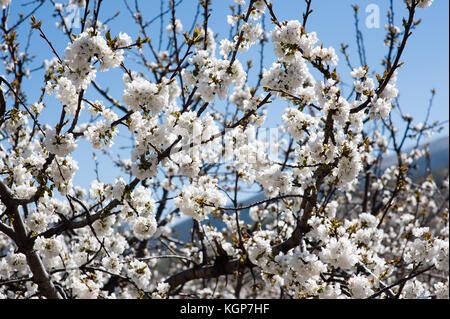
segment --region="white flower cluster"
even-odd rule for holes
[[[305,104],[310,104],[314,99],[314,92],[313,87],[315,82],[309,71],[304,59],[300,56],[296,56],[296,58],[287,63],[275,62],[269,71],[265,70],[263,74],[263,79],[260,84],[275,91],[275,96],[283,96],[280,92],[285,92],[297,96],[300,101]]]
[[[167,85],[163,84],[158,85],[150,82],[140,77],[135,78],[130,81],[128,77],[124,75],[125,90],[121,100],[133,111],[139,111],[143,110],[149,112],[151,111],[153,115],[156,115],[169,104],[169,89]]]
[[[338,239],[334,238],[330,238],[320,255],[321,260],[334,265],[345,270],[349,270],[355,266],[359,260],[357,248],[347,237],[342,237]]]
[[[181,33],[183,28],[183,26],[180,20],[179,19],[175,19],[175,32],[177,33]],[[173,31],[173,23],[171,23],[167,25],[166,30],[169,34],[170,36]]]
[[[57,81],[56,85],[53,87],[48,81],[46,88],[46,92],[49,94],[54,94],[56,99],[61,102],[63,106],[66,113],[72,116],[75,116],[78,106],[78,96],[76,88],[73,84],[68,78],[64,77],[60,77]],[[80,106],[80,111],[84,109],[84,103],[85,102],[81,101]]]
[[[73,42],[69,44],[65,51],[66,54],[61,63],[56,58],[46,62],[46,70],[50,73],[57,71],[63,74],[53,79],[54,83],[48,81],[46,85],[46,92],[54,95],[60,101],[68,115],[80,117],[84,108],[84,104],[79,95],[82,90],[86,90],[90,83],[95,79],[97,70],[94,64],[99,64],[99,71],[105,71],[117,67],[122,63],[124,56],[123,50],[110,48],[106,40],[100,35],[93,35],[93,29],[88,28],[88,30],[79,35]],[[104,147],[111,147],[113,143],[113,139],[117,132],[110,124],[119,118],[114,112],[101,106],[99,111],[96,115],[102,115],[105,119],[99,121],[93,125],[84,125],[84,134],[86,138],[95,148],[100,149]],[[48,151],[58,156],[63,157],[73,152],[77,145],[74,140],[72,134],[60,135],[55,134],[54,130],[48,130],[45,138],[44,143]],[[131,45],[131,39],[126,33],[120,33],[118,39],[118,46],[126,46]],[[35,112],[39,113],[41,110],[38,106]],[[81,2],[76,4],[83,6]]]
[[[136,284],[140,289],[144,289],[149,285],[151,277],[151,272],[148,265],[144,262],[137,260],[132,260],[127,266],[127,272],[130,277]]]
[[[289,188],[289,182],[290,178],[289,173],[285,174],[280,172],[279,168],[272,166],[269,160],[267,152],[269,145],[267,139],[256,139],[256,128],[264,123],[265,117],[261,119],[256,119],[255,123],[244,128],[239,127],[228,132],[224,138],[226,147],[224,149],[226,160],[233,162],[233,166],[239,174],[241,180],[250,185],[256,181],[263,187],[265,192],[270,193],[277,193],[281,191],[287,191]],[[275,177],[273,185],[270,178]]]
[[[64,76],[70,80],[77,90],[83,89],[85,90],[96,77],[96,69],[92,63],[98,61],[100,66],[99,71],[107,71],[108,69],[117,67],[122,63],[124,56],[123,50],[119,50],[113,51],[108,45],[106,40],[101,35],[91,35],[89,30],[79,35],[66,49],[66,54],[63,60],[64,70]]]
[[[9,252],[5,258],[0,259],[0,277],[3,279],[8,279],[12,272],[18,274],[16,275],[22,276],[26,274],[29,270],[28,265],[26,261],[26,257],[24,254],[20,253]]]
[[[73,184],[73,179],[75,175],[79,168],[77,161],[70,156],[62,157],[57,156],[50,166],[46,172],[51,178],[55,184],[59,192],[64,195],[67,195],[72,188]]]
[[[250,13],[250,18],[254,20],[258,20],[261,18],[265,11],[266,7],[265,1],[263,0],[256,0],[253,2],[253,6],[252,9]],[[243,14],[246,15],[248,11],[244,11]]]
[[[230,53],[230,51],[235,49],[241,36],[241,40],[237,49],[239,53],[240,52],[247,52],[251,47],[259,42],[264,36],[264,32],[260,23],[252,22],[243,22],[239,27],[239,33],[234,37],[232,42],[227,39],[221,40],[220,45],[220,53],[226,60]],[[242,33],[242,36],[239,35]]]
[[[121,178],[117,178],[112,185],[108,185],[101,182],[95,181],[91,184],[90,193],[90,197],[96,201],[100,202],[108,198],[112,198],[120,201],[125,200],[122,209],[123,215],[117,220],[111,216],[100,220],[94,223],[97,232],[105,237],[113,231],[113,227],[116,222],[126,222],[132,227],[134,235],[140,240],[148,239],[154,235],[157,229],[157,223],[154,214],[156,208],[154,199],[152,197],[152,193],[150,189],[140,186],[135,189],[130,193],[126,191],[126,182]]]
[[[309,131],[309,127],[315,127],[319,125],[318,119],[310,115],[300,111],[294,108],[287,108],[282,116],[283,122],[287,129],[290,135],[296,140],[302,140]]]
[[[68,155],[76,149],[77,145],[73,136],[73,134],[69,133],[62,135],[57,135],[57,131],[49,127],[48,127],[44,141],[44,145],[49,152],[58,156],[63,157]]]
[[[318,40],[317,36],[315,32],[310,33],[306,33],[298,20],[291,20],[282,23],[281,27],[276,27],[271,34],[276,56],[283,62],[291,62],[296,59],[297,54],[302,56],[310,61],[320,60],[324,64],[330,64],[334,66],[338,64],[338,57],[333,47],[325,48],[321,46],[315,46]]]
[[[52,264],[54,263],[50,260],[55,258],[59,258],[60,254],[63,255],[64,241],[63,236],[55,236],[57,237],[47,238],[39,237],[37,238],[34,246],[40,253],[44,258],[45,262],[48,264]]]
[[[124,205],[124,211],[127,212],[127,221],[133,227],[133,231],[136,237],[141,240],[150,238],[155,234],[157,227],[157,223],[154,214],[156,208],[154,199],[152,197],[152,192],[145,187],[139,186],[131,193],[128,203]],[[138,217],[136,219],[136,213]]]
[[[133,226],[133,231],[135,235],[138,240],[144,240],[152,237],[154,233],[155,233],[157,228],[157,224],[156,220],[153,216],[149,216],[145,217],[144,216],[140,216],[134,221]]]
[[[270,231],[265,230],[259,231],[254,233],[251,239],[248,241],[246,249],[248,252],[248,256],[251,262],[255,264],[264,268],[270,261],[272,253],[271,239],[274,235],[274,233]]]
[[[406,248],[404,258],[407,263],[415,264],[424,263],[431,263],[435,265],[436,269],[443,271],[447,270],[449,267],[449,242],[439,239],[430,239],[428,234],[416,233],[418,230],[416,227],[413,231],[416,238],[413,242],[409,242]],[[425,230],[428,233],[428,229]]]
[[[349,282],[349,285],[350,291],[353,297],[357,299],[364,299],[370,296],[375,292],[372,288],[371,290],[371,284],[368,278],[364,276],[360,275],[355,275],[350,278],[348,282]]]
[[[352,77],[355,79],[354,84],[356,92],[361,96],[360,101],[361,103],[366,101],[370,96],[372,99],[370,105],[370,114],[371,118],[379,118],[386,119],[389,114],[390,114],[392,106],[392,100],[398,96],[398,90],[396,87],[396,71],[394,74],[386,85],[383,91],[378,95],[372,93],[375,87],[374,80],[368,76],[368,69],[364,67],[357,68],[359,69],[354,69],[351,73]]]
[[[225,196],[217,187],[217,180],[207,176],[203,176],[190,185],[183,187],[182,192],[174,199],[174,205],[178,208],[185,214],[195,219],[200,221],[208,218],[208,214],[215,210],[215,207],[224,207],[228,201]]]
[[[239,61],[235,61],[230,68],[230,61],[226,60],[217,59],[209,54],[209,52],[204,50],[199,50],[193,57],[189,59],[189,64],[193,66],[194,70],[183,69],[182,75],[185,80],[185,85],[198,88],[197,93],[205,102],[214,102],[216,94],[221,99],[226,99],[231,84],[240,87],[245,83],[246,73]]]
[[[270,230],[256,231],[248,242],[247,250],[251,261],[262,268],[264,280],[269,284],[286,289],[294,296],[305,298],[315,296],[321,298],[345,298],[346,294],[356,298],[365,298],[373,294],[380,285],[380,278],[389,273],[390,268],[378,254],[383,252],[383,231],[376,229],[378,219],[372,215],[363,213],[358,219],[348,220],[342,223],[331,222],[329,218],[315,216],[310,220],[311,230],[307,235],[308,239],[314,241],[316,249],[321,246],[319,254],[296,250],[272,256],[273,242],[276,238]],[[355,274],[349,277],[347,284],[335,283],[324,281],[324,274],[334,269],[351,273],[361,266],[368,272],[370,277]],[[279,221],[272,224],[268,223],[268,228],[280,228]],[[287,237],[291,236],[287,232]]]
[[[47,195],[46,195],[39,200],[39,202],[36,211],[30,213],[30,214],[25,221],[25,223],[30,230],[32,232],[36,234],[44,232],[48,227],[49,225],[58,221],[57,214],[56,216],[55,211],[64,215],[66,214],[64,207],[61,202],[55,199],[51,198]]]
[[[260,183],[264,190],[264,193],[270,198],[276,197],[281,194],[287,194],[291,193],[293,181],[294,180],[293,175],[291,171],[281,172],[278,167],[272,165],[272,167],[265,169],[262,171],[257,173],[256,180]]]
[[[118,118],[117,114],[110,109],[102,107],[99,109],[89,110],[96,115],[105,117],[102,119],[98,120],[95,124],[87,126],[83,133],[86,138],[86,140],[90,142],[95,149],[101,149],[105,146],[110,147],[114,144],[113,139],[119,133],[115,126],[112,125]],[[102,106],[97,100],[96,105],[98,106]]]
[[[314,118],[289,109],[283,117],[284,122],[288,130],[296,139],[303,138],[306,134],[308,138],[308,143],[297,148],[298,163],[302,166],[316,165],[320,163],[332,163],[339,158],[343,158],[338,163],[338,167],[333,171],[332,176],[337,178],[336,180],[341,188],[353,182],[361,168],[361,148],[362,136],[357,133],[362,131],[364,115],[362,112],[350,113],[351,108],[358,106],[363,102],[354,102],[351,104],[341,96],[341,92],[335,80],[330,79],[325,82],[320,81],[316,82],[314,90],[315,92],[312,101],[318,105],[322,106],[320,112]],[[358,134],[349,140],[344,136],[349,124],[353,132]],[[298,172],[301,176],[307,177],[311,172],[310,168],[305,168]],[[331,123],[334,127],[333,132],[326,128]],[[307,104],[300,103],[300,110],[304,108]],[[357,74],[356,70],[351,74]],[[295,121],[298,117],[299,122]]]

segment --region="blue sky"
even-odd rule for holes
[[[415,118],[415,123],[420,122],[425,116],[431,89],[437,89],[430,120],[447,121],[449,117],[449,73],[449,34],[449,2],[444,0],[435,0],[431,8],[418,10],[417,17],[423,20],[410,39],[402,60],[407,63],[399,70],[398,81],[401,109]],[[360,66],[356,50],[355,33],[352,4],[358,5],[360,9],[360,26],[363,33],[368,63],[375,72],[382,73],[383,67],[380,62],[388,49],[382,44],[385,35],[384,26],[387,22],[386,13],[389,6],[389,0],[312,0],[313,13],[309,16],[307,31],[316,31],[320,40],[326,46],[333,46],[338,52],[342,42],[348,44],[353,66]],[[104,21],[119,11],[119,16],[108,23],[112,35],[116,35],[120,32],[126,32],[135,39],[138,34],[138,27],[131,22],[130,15],[122,0],[104,0],[99,20]],[[52,17],[53,7],[48,0],[36,14],[37,19],[43,20],[42,28],[62,57],[68,40],[55,26],[56,19]],[[209,26],[219,35],[218,40],[228,37],[230,29],[225,18],[230,12],[229,6],[233,4],[233,0],[212,0],[212,13]],[[305,2],[300,0],[273,0],[274,10],[280,20],[300,19],[305,9]],[[123,87],[121,76],[122,71],[117,69],[104,74],[98,73],[97,81],[110,91],[115,98],[120,100]],[[87,187],[86,182],[93,173],[93,165],[83,160],[92,155],[83,141],[74,155],[79,158],[81,170],[75,181]],[[37,56],[30,68],[41,66],[42,61],[53,57],[51,50],[35,31],[30,43],[30,51]],[[184,0],[177,8],[177,14],[184,26],[184,32],[190,28],[197,8],[197,0]],[[25,79],[24,88],[29,94],[29,102],[33,102],[39,95],[42,84],[42,71],[33,72],[31,79]],[[380,28],[367,28],[364,21],[369,14],[364,11],[371,3],[380,7]],[[147,22],[160,13],[160,0],[140,1],[144,18]],[[269,119],[266,127],[273,127],[280,123],[281,113],[287,103],[277,102],[269,105]],[[59,114],[60,106],[53,98],[46,98],[47,110],[42,116],[48,117],[48,122],[56,124],[55,114]],[[260,48],[256,46],[253,51],[238,56],[244,64],[247,59],[253,59],[255,66],[254,70],[250,75],[250,80],[254,80],[259,68],[259,55],[254,56]],[[30,0],[12,0],[12,22],[18,12],[29,12],[32,6],[22,6]],[[402,0],[394,0],[395,8],[395,24],[401,26],[401,17],[408,16]],[[158,47],[160,29],[159,20],[151,25],[149,33],[154,45]],[[100,174],[109,180],[116,177],[109,173],[108,158],[99,156],[101,162]],[[350,72],[341,54],[338,70],[345,79]],[[276,59],[268,44],[265,54],[266,68]],[[24,23],[20,28],[22,43],[25,43],[30,24]],[[88,96],[94,99],[98,97],[93,88],[87,92]],[[119,137],[116,141],[117,146],[126,141],[125,137]],[[269,32],[273,27],[267,18],[266,24]],[[440,135],[448,135],[448,124]],[[149,50],[144,47],[144,54],[151,56]],[[134,0],[128,0],[130,6],[134,6]],[[166,15],[165,24],[170,20]],[[65,4],[69,0],[59,0]],[[133,66],[132,62],[127,62],[128,66]],[[168,0],[164,2],[167,9]],[[4,73],[1,65],[0,73]],[[164,41],[162,47],[167,46]]]

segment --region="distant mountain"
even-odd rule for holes
[[[443,178],[445,178],[449,171],[449,137],[442,137],[430,142],[428,146],[430,153],[430,166],[432,173],[435,178],[437,183],[442,182]],[[426,176],[426,171],[427,161],[424,156],[415,163],[418,169],[409,171],[410,175],[417,179],[420,179]],[[383,170],[388,167],[397,164],[397,158],[394,154],[385,158],[382,163],[382,168]],[[406,150],[406,153],[410,151],[411,150]],[[426,146],[424,145],[422,148]]]
[[[440,183],[449,174],[449,137],[443,137],[429,143],[430,155],[430,164],[432,171],[437,183]],[[173,237],[185,242],[190,241],[191,231],[193,224],[192,218],[184,218],[173,225]],[[425,176],[426,172],[426,161],[424,157],[417,162],[418,169],[409,173],[419,179]],[[256,195],[253,197],[241,202],[241,206],[247,206],[251,204],[266,199],[263,193]],[[203,221],[202,224],[210,223],[213,226],[220,230],[226,226],[221,220],[212,217],[207,220]],[[397,159],[396,156],[389,156],[383,160],[382,168],[386,168],[396,164]],[[249,209],[240,211],[240,218],[246,223],[250,223],[251,221],[248,210]]]
[[[438,169],[446,165],[448,166],[449,160],[449,137],[442,137],[430,142],[428,146],[430,150],[431,160],[431,166],[432,170]],[[388,156],[383,161],[383,167],[385,168],[392,165],[396,164],[397,160],[396,156]],[[420,166],[424,167],[426,164],[424,157],[417,163],[420,168]],[[410,152],[410,149],[407,149],[406,152]],[[422,148],[426,146],[424,145]]]

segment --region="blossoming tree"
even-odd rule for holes
[[[300,20],[283,21],[277,14],[277,4],[264,0],[235,0],[228,21],[231,30],[228,38],[218,39],[212,31],[209,16],[213,0],[199,0],[196,19],[191,30],[185,30],[177,15],[177,1],[167,0],[168,10],[158,17],[168,16],[168,50],[157,50],[137,0],[133,6],[124,1],[141,34],[135,40],[125,33],[113,34],[100,14],[107,1],[69,1],[81,10],[80,29],[72,28],[66,16],[67,4],[41,0],[30,3],[36,7],[14,21],[8,15],[12,0],[2,0],[1,45],[5,74],[1,75],[0,108],[0,298],[166,298],[189,297],[244,298],[448,298],[448,178],[438,185],[429,170],[422,180],[411,177],[418,159],[429,155],[426,148],[419,147],[422,136],[439,128],[439,122],[414,127],[412,119],[399,110],[396,80],[401,73],[402,55],[417,24],[416,12],[431,5],[433,0],[405,0],[406,16],[401,27],[396,27],[390,11],[385,44],[389,51],[383,61],[384,71],[376,75],[367,64],[353,68],[345,44],[341,49],[354,84],[350,95],[344,97],[336,50],[321,43],[307,23],[315,3],[305,0],[305,11]],[[30,101],[22,84],[34,55],[18,43],[17,27],[31,22],[30,34],[40,34],[42,46],[55,56],[46,62],[42,92],[38,100]],[[112,182],[94,178],[87,190],[73,181],[78,171],[84,170],[88,157],[78,158],[73,154],[82,143],[111,155]],[[62,33],[67,36],[68,45],[63,52],[58,51],[45,31],[46,22],[35,18],[42,4],[51,2]],[[261,52],[261,68],[254,84],[249,79],[252,63],[242,63],[238,58],[252,47],[263,47],[271,41],[276,59],[267,65]],[[269,139],[255,137],[267,118],[267,109],[282,100],[287,106],[280,114],[279,138],[269,146]],[[97,82],[97,72],[112,72],[119,69],[123,76],[109,80],[123,82],[123,91],[116,95]],[[191,239],[187,242],[177,239],[170,226],[179,216],[192,220]],[[114,146],[119,134],[129,134],[129,160]],[[242,191],[264,194],[263,198],[241,205]],[[400,133],[389,114],[400,112],[407,127]],[[55,99],[54,118],[44,115],[50,95]],[[397,159],[390,167],[383,164],[389,148]],[[417,146],[405,151],[406,140],[415,138]],[[208,222],[213,219],[222,221],[223,229]],[[248,210],[251,220],[242,217]],[[265,18],[273,23],[266,27]]]

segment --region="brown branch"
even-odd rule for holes
[[[239,260],[233,260],[219,266],[219,265],[206,266],[201,268],[196,267],[185,270],[170,277],[164,282],[168,283],[170,286],[170,291],[174,290],[176,287],[181,286],[187,282],[197,279],[205,279],[216,278],[222,275],[228,275],[233,274],[242,268],[249,267],[254,267],[254,265],[248,263],[244,263]]]
[[[430,270],[434,268],[434,265],[432,265],[420,271],[405,278],[403,278],[394,283],[390,285],[385,287],[374,294],[368,297],[367,299],[373,299],[377,297],[386,291],[396,286],[406,282]]]
[[[13,193],[0,181],[0,197],[2,202],[6,207],[11,217],[14,234],[12,232],[10,228],[6,226],[5,227],[1,226],[0,230],[4,231],[8,235],[14,240],[18,247],[18,251],[24,254],[29,268],[33,275],[33,281],[38,285],[39,291],[42,295],[49,299],[60,299],[61,297],[52,282],[43,264],[41,259],[33,247],[33,241],[28,237],[23,220],[18,208],[18,204],[11,195]]]

